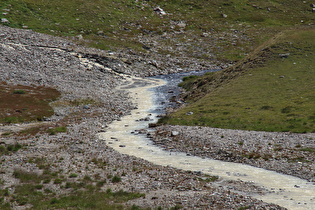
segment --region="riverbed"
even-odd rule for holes
[[[153,123],[157,121],[158,115],[161,113],[154,111],[161,109],[161,101],[166,99],[157,100],[160,94],[154,94],[153,88],[162,86],[166,84],[165,80],[150,78],[145,79],[130,77],[125,85],[120,87],[121,90],[128,90],[131,98],[133,98],[136,105],[136,109],[132,110],[130,114],[110,124],[106,132],[99,134],[102,140],[106,141],[107,145],[119,152],[144,159],[158,165],[169,166],[185,170],[194,171],[219,177],[224,180],[240,180],[252,183],[266,189],[269,193],[261,195],[254,195],[250,192],[247,194],[268,203],[274,203],[289,209],[315,209],[315,184],[306,180],[247,165],[238,163],[227,162],[193,156],[187,156],[187,153],[166,151],[159,147],[154,145],[148,138],[141,134],[143,129],[147,129],[149,123]]]

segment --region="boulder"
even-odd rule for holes
[[[5,18],[1,18],[1,23],[10,23],[10,21],[9,20]]]

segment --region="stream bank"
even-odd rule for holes
[[[251,183],[264,189],[268,192],[261,195],[254,195],[250,192],[246,194],[247,196],[251,196],[269,203],[274,203],[290,209],[310,209],[315,208],[315,185],[305,180],[263,169],[254,167],[248,165],[221,161],[194,156],[190,154],[178,152],[166,151],[154,145],[144,135],[134,135],[140,133],[141,130],[146,128],[150,122],[155,122],[157,119],[157,114],[152,112],[158,105],[154,103],[154,93],[148,89],[166,84],[163,80],[143,79],[144,83],[152,83],[149,85],[136,85],[134,80],[132,86],[128,85],[128,89],[132,97],[137,105],[137,109],[131,111],[129,115],[122,117],[120,121],[115,121],[110,124],[106,132],[99,134],[102,140],[106,141],[107,145],[119,152],[125,154],[141,158],[158,165],[169,166],[188,171],[197,171],[203,174],[207,174],[217,176],[224,180],[239,180]]]

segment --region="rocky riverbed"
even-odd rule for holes
[[[2,155],[1,159],[0,188],[9,190],[4,199],[8,203],[14,196],[16,187],[21,183],[14,175],[15,170],[21,170],[43,174],[43,167],[60,174],[64,179],[58,182],[52,182],[42,183],[44,188],[60,195],[69,193],[69,189],[65,187],[66,182],[79,182],[86,177],[94,181],[104,180],[101,189],[105,191],[109,189],[115,191],[140,192],[146,194],[142,198],[130,201],[124,205],[155,208],[159,207],[168,208],[176,206],[181,206],[187,209],[236,209],[240,208],[261,209],[284,209],[273,204],[268,204],[243,194],[243,192],[260,193],[270,193],[253,184],[240,181],[227,181],[219,179],[213,182],[204,174],[197,172],[190,172],[154,165],[141,159],[121,154],[108,147],[104,142],[97,138],[97,134],[106,130],[107,125],[123,116],[128,114],[135,106],[126,91],[114,89],[125,82],[125,75],[117,73],[123,73],[146,76],[179,71],[174,68],[165,69],[155,64],[165,62],[164,58],[155,62],[150,58],[141,57],[136,60],[136,55],[125,53],[115,54],[79,46],[67,40],[37,33],[27,30],[21,30],[0,26],[0,70],[1,80],[11,84],[16,84],[53,87],[60,91],[62,95],[60,99],[52,104],[56,113],[51,117],[46,119],[45,125],[67,125],[67,132],[50,135],[46,133],[41,133],[34,135],[1,135],[1,145],[21,144],[22,148],[16,152]],[[189,138],[178,139],[184,134],[183,127],[160,127],[157,131],[160,135],[165,134],[163,138],[167,137],[178,143]],[[13,209],[19,209],[32,208],[27,204],[14,202],[9,203]],[[5,127],[5,132],[9,130],[13,132],[30,125],[17,124],[10,127]],[[69,101],[78,101],[84,99],[92,100],[90,104],[73,104],[69,105]],[[180,134],[169,138],[169,132],[177,128]],[[222,151],[228,150],[228,144],[218,144]],[[122,179],[116,183],[112,181],[112,176],[117,176]],[[199,64],[195,61],[186,61],[196,68]],[[204,129],[201,136],[213,130]],[[174,145],[173,149],[181,149],[180,144]],[[193,129],[190,135],[198,134]],[[300,142],[301,147],[305,147],[305,142]],[[190,151],[190,155],[201,155]],[[202,151],[204,147],[195,147]],[[71,178],[71,174],[77,175]],[[228,138],[227,134],[223,135]]]
[[[148,135],[152,137],[153,142],[168,151],[179,151],[187,153],[190,156],[195,156],[206,157],[224,161],[242,163],[279,172],[285,174],[295,176],[315,183],[315,158],[314,153],[315,137],[315,133],[304,134],[264,132],[233,130],[215,128],[179,126],[162,126],[157,128],[155,132]]]

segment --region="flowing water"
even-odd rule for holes
[[[106,132],[100,134],[100,138],[107,142],[109,146],[122,153],[138,157],[159,165],[166,166],[170,166],[184,170],[197,171],[207,174],[217,176],[223,179],[232,180],[242,180],[263,187],[271,192],[264,195],[259,195],[247,194],[269,203],[274,203],[289,209],[315,209],[315,184],[308,181],[291,176],[281,174],[271,171],[242,164],[214,160],[212,159],[188,156],[184,153],[174,152],[167,152],[152,144],[149,139],[142,135],[137,135],[137,131],[143,129],[147,129],[149,123],[155,122],[159,113],[154,110],[159,110],[160,102],[157,98],[160,94],[155,94],[151,89],[165,85],[165,80],[149,78],[144,79],[129,77],[127,84],[119,88],[124,89],[130,92],[130,96],[134,99],[135,104],[137,104],[137,109],[132,110],[131,114],[124,117],[120,120],[110,124]]]

